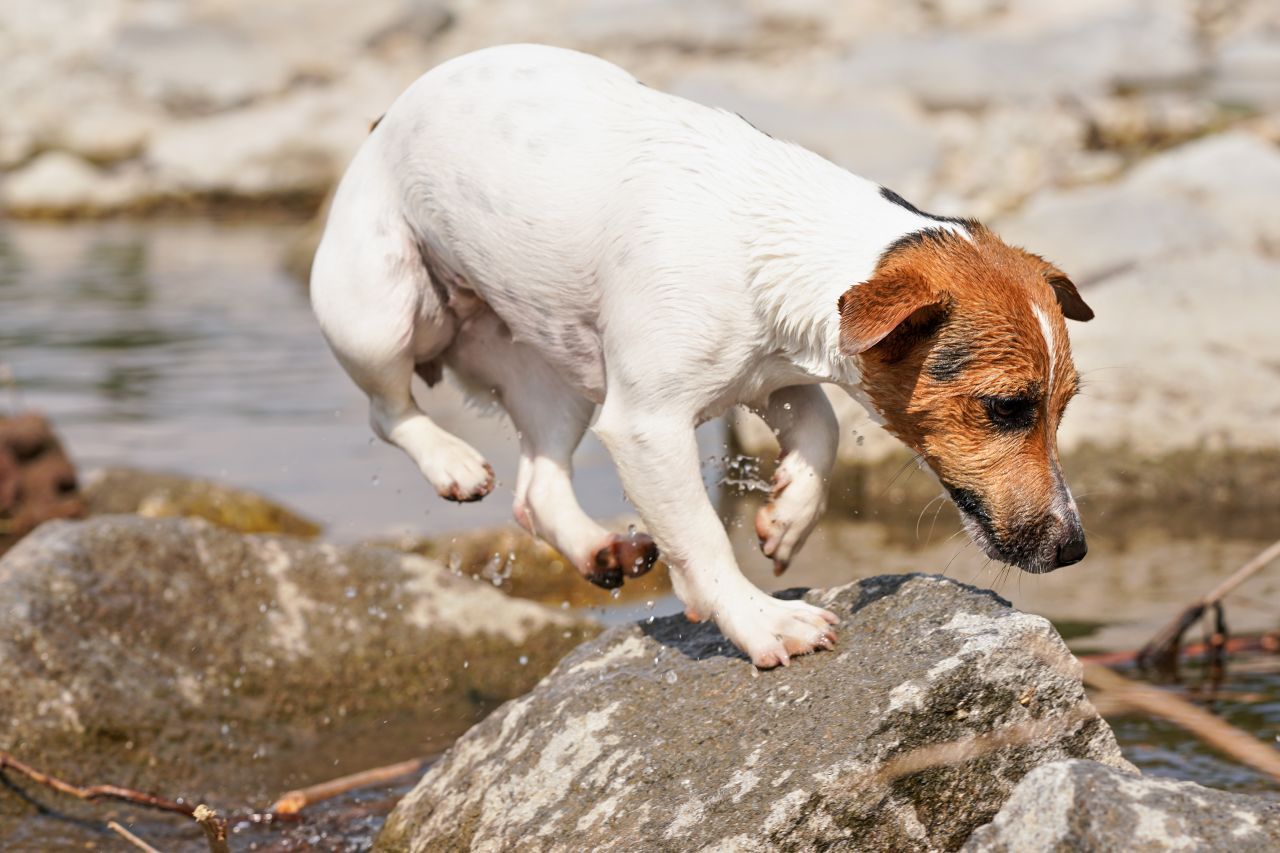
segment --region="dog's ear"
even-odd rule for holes
[[[861,284],[853,286],[840,297],[837,305],[840,315],[840,350],[847,356],[859,355],[876,346],[900,328],[922,334],[932,333],[944,317],[948,297],[931,289],[917,277],[899,274],[891,276],[876,276]]]
[[[1073,282],[1058,270],[1047,274],[1048,282],[1053,291],[1065,317],[1069,319],[1084,322],[1091,320],[1095,315],[1092,309],[1084,302]]]

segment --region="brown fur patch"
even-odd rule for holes
[[[892,432],[923,457],[949,490],[963,492],[986,532],[1009,561],[1025,565],[1043,559],[1052,527],[1051,509],[1060,486],[1055,433],[1064,409],[1078,387],[1061,306],[1042,259],[1007,245],[983,227],[974,225],[967,236],[938,228],[905,238],[886,251],[871,279],[850,289],[841,300],[842,348],[857,359],[866,392]],[[1000,399],[1034,400],[1035,422],[1027,429],[999,429],[993,422],[992,401]],[[1053,337],[1054,364],[1050,367],[1050,350],[1033,306],[1047,318]]]

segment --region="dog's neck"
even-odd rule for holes
[[[797,146],[793,150],[793,173],[772,176],[779,183],[749,207],[752,217],[751,284],[760,312],[769,322],[769,346],[789,360],[798,371],[814,381],[836,383],[857,396],[861,381],[854,360],[840,353],[838,300],[850,287],[869,280],[887,246],[903,236],[926,228],[964,229],[957,221],[935,217],[920,211],[878,185],[839,168]]]

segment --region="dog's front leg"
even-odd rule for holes
[[[777,576],[785,570],[816,524],[826,507],[830,473],[835,460],[838,438],[838,422],[830,403],[819,385],[783,387],[772,394],[759,412],[778,437],[781,453],[773,479],[771,499],[756,515],[756,530],[764,554],[773,560]]]
[[[714,619],[720,630],[760,668],[789,664],[790,657],[833,645],[835,615],[801,601],[784,601],[770,597],[753,586],[738,569],[729,540],[702,483],[692,416],[638,412],[610,397],[603,407],[594,430],[615,459],[625,490],[660,547],[672,573],[674,588],[692,620]]]

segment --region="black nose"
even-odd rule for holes
[[[1075,530],[1070,533],[1067,539],[1058,545],[1056,559],[1056,567],[1060,568],[1080,562],[1087,555],[1087,545],[1083,531]]]

